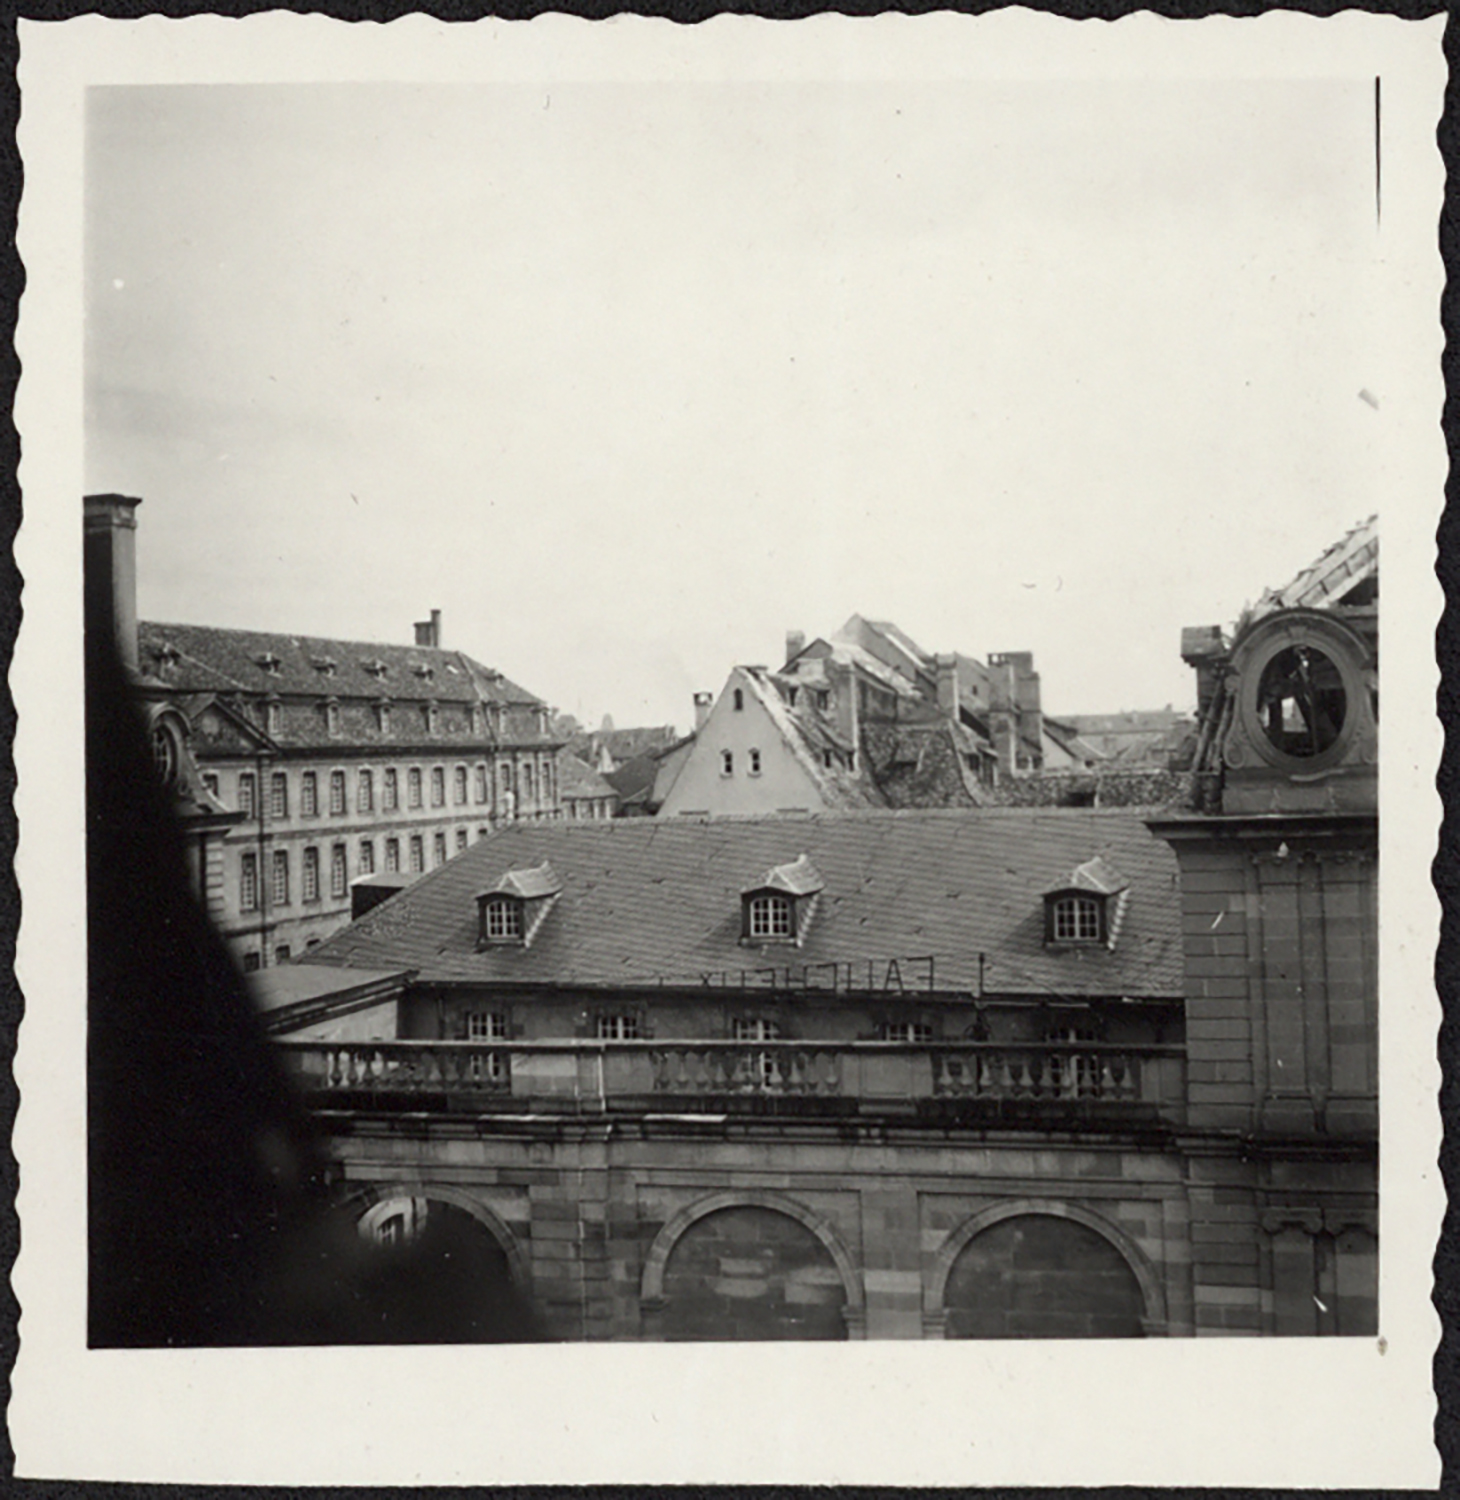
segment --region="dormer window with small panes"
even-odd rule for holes
[[[377,730],[382,734],[389,734],[391,727],[391,714],[392,706],[389,700],[381,699],[374,704]]]
[[[562,883],[547,861],[538,866],[508,871],[492,886],[478,895],[478,948],[530,946],[562,891]]]
[[[337,699],[329,698],[323,703],[322,707],[327,736],[336,737],[340,732],[340,706]]]
[[[264,712],[264,722],[265,732],[271,737],[276,737],[280,734],[282,726],[282,703],[277,697],[271,697],[265,701]]]
[[[779,944],[801,945],[825,884],[806,854],[802,854],[793,862],[773,867],[758,881],[741,892],[742,911],[741,916],[742,941],[748,945]]]
[[[1129,895],[1129,883],[1103,859],[1098,856],[1079,866],[1064,880],[1044,893],[1045,943],[1051,947],[1115,947]]]
[[[262,652],[254,658],[255,662],[263,671],[272,676],[276,676],[280,673],[282,662],[278,656],[271,652]]]

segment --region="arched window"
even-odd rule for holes
[[[747,904],[747,936],[753,940],[788,938],[792,932],[791,900],[783,895],[769,893],[751,897]]]
[[[482,904],[482,937],[487,943],[519,941],[522,936],[522,905],[520,901],[510,897],[500,896],[490,898]]]

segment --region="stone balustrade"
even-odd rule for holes
[[[486,1109],[551,1107],[626,1112],[669,1108],[677,1100],[695,1101],[695,1107],[742,1098],[841,1101],[856,1109],[884,1106],[955,1108],[963,1101],[1095,1108],[1145,1105],[1170,1118],[1185,1102],[1185,1066],[1182,1046],[1096,1043],[723,1041],[686,1039],[643,1041],[278,1041],[288,1068],[304,1091],[326,1108],[332,1095],[342,1107],[426,1107],[427,1098],[474,1096]]]

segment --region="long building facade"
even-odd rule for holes
[[[419,874],[438,867],[499,824],[561,816],[558,757],[548,705],[495,670],[440,644],[440,614],[415,626],[416,642],[406,646],[136,620],[132,534],[138,500],[109,494],[86,500],[88,536],[110,552],[97,560],[116,604],[118,638],[140,696],[154,715],[168,710],[155,731],[160,766],[187,767],[220,817],[221,836],[200,843],[198,886],[209,913],[247,970],[270,967],[296,957],[350,921],[352,882],[381,874]]]

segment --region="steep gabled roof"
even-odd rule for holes
[[[500,674],[463,653],[442,648],[358,642],[217,627],[142,621],[138,626],[140,671],[173,689],[189,692],[244,692],[248,694],[398,701],[481,702],[537,707],[543,701]]]
[[[830,810],[849,810],[878,806],[880,800],[875,790],[838,764],[826,766],[824,751],[831,750],[844,755],[850,750],[826,723],[794,713],[788,706],[766,672],[761,668],[741,667],[736,670],[783,737],[803,771],[811,778],[826,808]]]
[[[1177,997],[1182,989],[1180,906],[1175,858],[1138,817],[1103,811],[999,809],[671,821],[648,819],[506,825],[305,956],[304,960],[365,968],[418,968],[422,983],[608,986],[727,983],[771,965],[851,964],[881,975],[898,959],[906,987],[918,987],[906,960],[932,957],[936,990],[978,993],[982,973],[985,992],[1029,996]],[[1045,944],[1043,895],[1074,869],[1099,856],[1129,884],[1116,946],[1056,951]],[[768,870],[794,864],[803,855],[823,881],[817,913],[793,959],[741,941],[741,894]],[[530,948],[478,950],[477,897],[509,873],[549,861],[563,887]]]
[[[1372,516],[1348,532],[1280,589],[1266,591],[1250,612],[1251,619],[1282,609],[1301,607],[1320,609],[1348,603],[1371,603],[1377,586],[1378,566],[1378,516]]]

